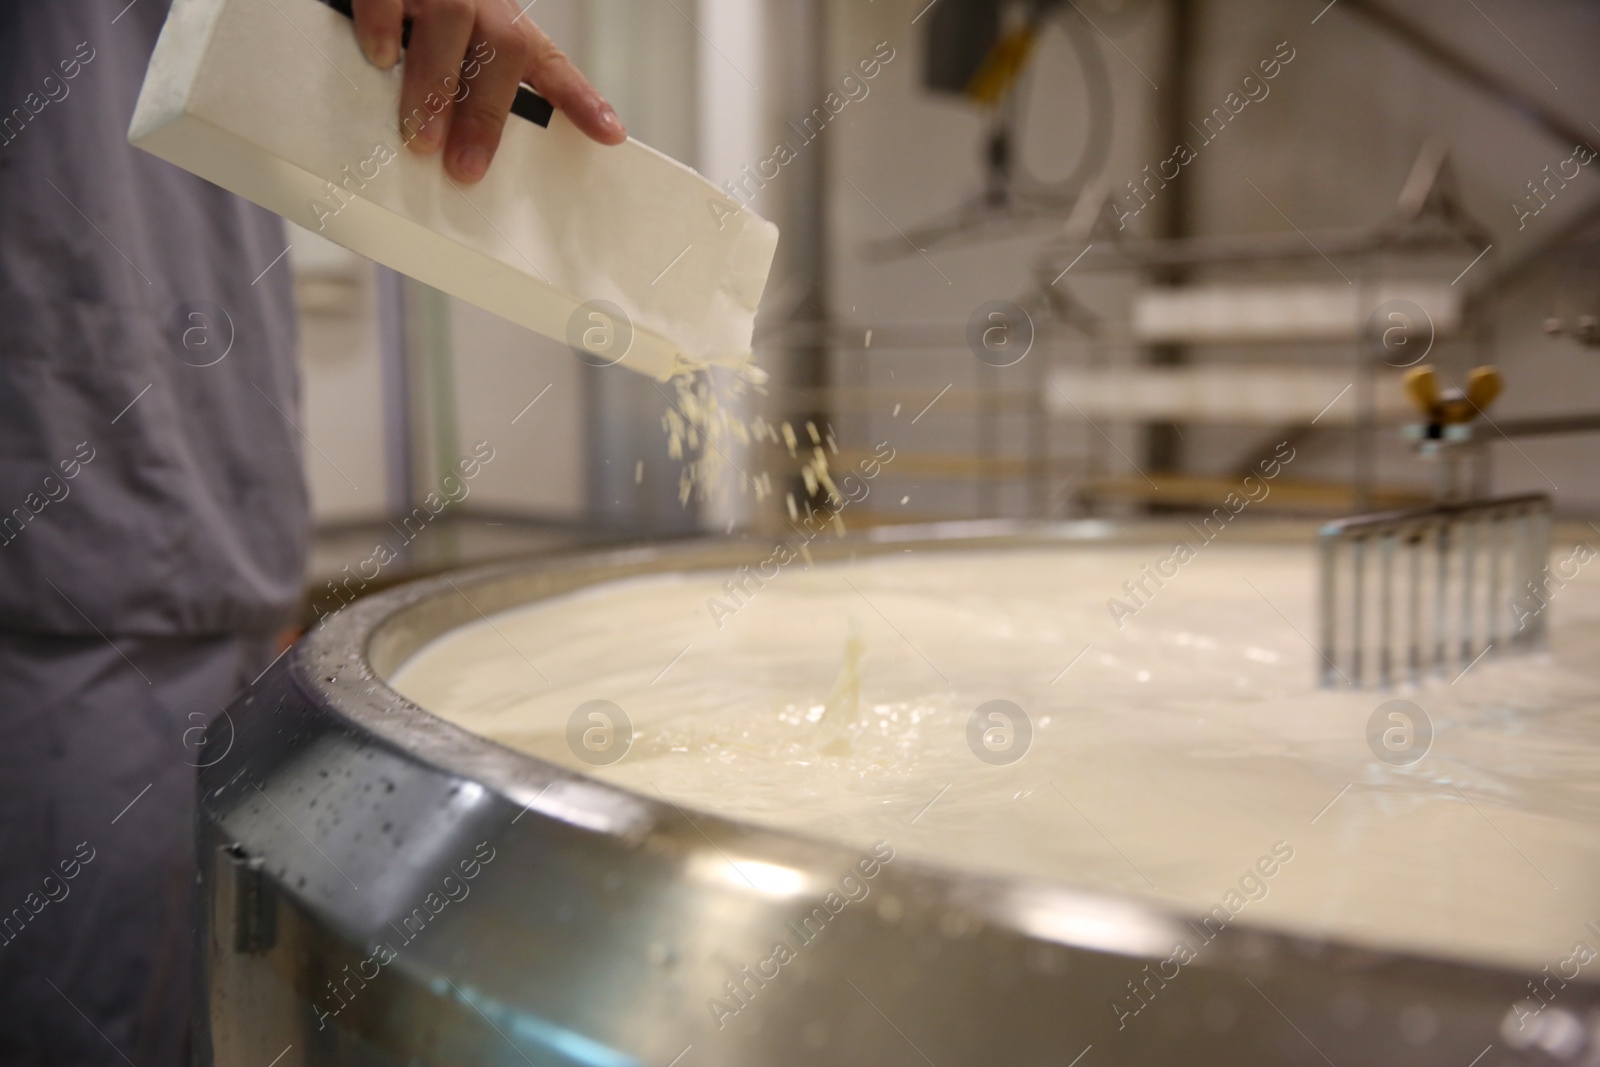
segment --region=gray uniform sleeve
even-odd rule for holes
[[[291,618],[300,596],[308,537],[307,497],[301,468],[294,316],[283,225],[278,218],[126,145],[126,131],[149,55],[166,12],[167,0],[0,0],[0,374],[0,627],[54,633],[188,634],[261,631]]]

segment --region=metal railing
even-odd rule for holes
[[[1319,533],[1320,685],[1361,687],[1374,672],[1378,686],[1392,687],[1400,670],[1414,684],[1427,673],[1468,668],[1486,655],[1522,652],[1545,646],[1548,619],[1542,610],[1516,610],[1514,606],[1541,590],[1551,545],[1552,503],[1547,494],[1529,494],[1357,516],[1324,524]]]

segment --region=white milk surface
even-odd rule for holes
[[[731,573],[690,573],[613,583],[498,615],[440,637],[398,670],[393,685],[423,707],[489,739],[681,806],[862,846],[885,839],[901,854],[961,869],[1043,878],[1116,895],[1150,898],[1195,914],[1228,904],[1241,922],[1533,969],[1561,960],[1600,923],[1600,566],[1583,570],[1551,600],[1552,651],[1495,660],[1396,693],[1315,689],[1313,559],[1309,547],[1218,542],[1205,547],[1119,629],[1106,602],[1168,551],[1156,545],[949,553],[919,551],[809,569],[798,559],[717,621],[709,605]],[[632,747],[613,765],[593,769],[567,746],[567,721],[582,703],[612,700],[632,719]],[[1377,706],[1395,697],[1413,700],[1433,723],[1432,748],[1410,767],[1377,760],[1366,735]],[[1012,700],[1032,721],[1032,745],[1017,763],[991,766],[968,748],[967,722],[981,703]],[[1275,847],[1293,852],[1267,879],[1245,875]],[[1551,564],[1572,551],[1558,541]]]

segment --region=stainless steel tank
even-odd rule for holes
[[[1600,987],[1565,981],[1531,1027],[1515,1028],[1516,1005],[1554,987],[1541,975],[1340,945],[1233,923],[1174,977],[1161,964],[1200,918],[1048,884],[983,878],[900,859],[876,867],[866,899],[806,925],[847,873],[863,879],[873,857],[840,845],[728,821],[614,787],[480,739],[415,707],[384,684],[391,671],[434,636],[495,612],[614,578],[747,562],[748,548],[722,543],[592,553],[496,567],[419,582],[352,605],[321,624],[229,708],[213,731],[201,777],[198,836],[203,878],[204,1047],[224,1066],[476,1064],[597,1067],[826,1064],[1102,1067],[1135,1064],[1325,1065],[1410,1064],[1468,1067],[1600,1061]],[[1128,534],[1096,523],[1020,529],[980,524],[877,534],[811,550],[817,556],[1054,544]],[[731,856],[792,871],[805,888],[799,899],[693,873]],[[1157,1008],[1130,1026],[1111,1006],[1132,993]],[[795,945],[794,959],[769,967],[778,940]]]

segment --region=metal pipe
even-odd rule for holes
[[[1517,596],[1526,595],[1529,574],[1530,544],[1531,538],[1530,519],[1527,514],[1519,512],[1513,516],[1513,533],[1512,564],[1513,586]],[[1524,624],[1511,634],[1511,642],[1516,647],[1525,649],[1530,647],[1531,633]]]
[[[1542,100],[1506,79],[1486,65],[1446,43],[1416,21],[1374,0],[1344,0],[1338,9],[1358,14],[1423,55],[1468,84],[1498,99],[1521,116],[1567,144],[1586,143],[1591,136],[1589,131],[1547,106]]]
[[[1470,521],[1464,524],[1462,543],[1462,581],[1461,604],[1460,663],[1470,664],[1474,656],[1474,623],[1475,619],[1473,594],[1476,562],[1477,521]]]
[[[1380,615],[1380,638],[1379,659],[1380,685],[1387,689],[1393,686],[1392,659],[1391,648],[1392,642],[1391,631],[1393,572],[1393,559],[1396,537],[1391,533],[1383,536],[1381,542],[1381,570],[1379,607]]]
[[[1434,670],[1443,673],[1446,658],[1448,563],[1450,540],[1448,524],[1441,522],[1436,531],[1436,565],[1434,657]]]
[[[1322,687],[1332,687],[1338,672],[1337,663],[1337,605],[1335,600],[1337,539],[1324,533],[1320,538],[1319,547],[1321,560],[1320,573],[1321,586],[1320,605],[1320,651],[1322,662],[1320,668],[1320,678]]]
[[[1158,95],[1158,119],[1166,145],[1184,141],[1197,62],[1201,0],[1169,0],[1164,48],[1162,80],[1168,87]],[[1155,421],[1144,426],[1145,454],[1149,466],[1158,471],[1181,470],[1185,451],[1180,424],[1172,421]],[[1170,241],[1187,237],[1192,227],[1190,183],[1179,181],[1157,201],[1154,231],[1159,238]],[[1147,360],[1155,366],[1175,366],[1189,362],[1188,350],[1180,343],[1164,343],[1150,346]],[[1188,281],[1190,271],[1181,265],[1171,264],[1153,271],[1152,280],[1157,285],[1176,286]]]
[[[1502,617],[1499,610],[1502,557],[1504,550],[1504,539],[1505,515],[1498,512],[1491,521],[1489,527],[1491,538],[1489,553],[1490,565],[1488,583],[1488,607],[1486,621],[1486,640],[1491,645],[1500,642]]]
[[[1533,513],[1531,522],[1533,534],[1532,553],[1529,560],[1530,579],[1538,589],[1544,591],[1549,547],[1552,535],[1552,516],[1549,511]],[[1530,643],[1533,648],[1545,648],[1548,644],[1548,633],[1549,611],[1547,606],[1535,615],[1531,626]]]
[[[1504,437],[1528,437],[1600,431],[1600,412],[1588,412],[1546,416],[1538,416],[1499,422],[1496,428]]]
[[[1384,226],[1308,231],[1303,235],[1291,230],[1285,235],[1274,232],[1217,235],[1166,239],[1149,238],[1096,244],[1083,257],[1073,273],[1121,269],[1246,264],[1267,260],[1280,261],[1317,260],[1320,252],[1331,258],[1353,257],[1382,252],[1426,252],[1470,248],[1478,250],[1463,232],[1407,231]],[[1050,245],[1041,261],[1047,279],[1085,252],[1081,240]],[[1315,248],[1308,245],[1306,237],[1315,242]]]
[[[1420,682],[1422,673],[1421,652],[1422,639],[1421,626],[1421,567],[1422,539],[1420,535],[1414,535],[1407,540],[1410,565],[1410,636],[1408,654],[1408,674],[1413,685]]]
[[[1363,655],[1365,643],[1364,626],[1364,562],[1366,543],[1365,538],[1357,538],[1351,544],[1353,581],[1352,616],[1352,674],[1349,683],[1354,687],[1359,687],[1363,679]]]

